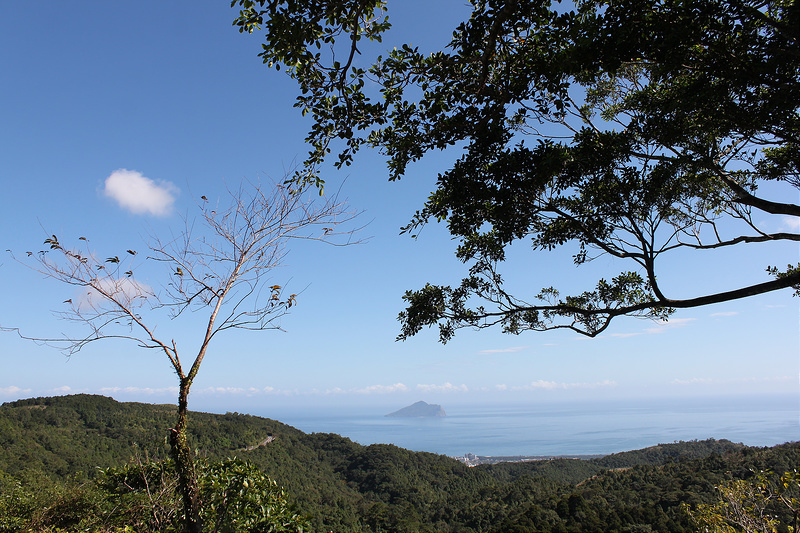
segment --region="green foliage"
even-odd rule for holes
[[[624,468],[637,465],[660,465],[678,461],[685,461],[695,459],[701,459],[713,454],[721,455],[742,450],[746,446],[726,440],[707,439],[702,441],[682,441],[678,443],[662,444],[638,450],[618,453],[592,460],[591,463],[606,468]]]
[[[110,500],[91,482],[72,480],[65,483],[52,484],[41,479],[33,479],[26,482],[5,478],[0,486],[0,531],[6,532],[27,531],[115,531],[119,528],[103,518],[117,508],[118,502]],[[125,525],[119,525],[120,530]]]
[[[112,500],[118,503],[111,515],[105,519],[144,531],[164,531],[178,528],[180,502],[177,490],[177,480],[174,467],[171,461],[144,461],[137,457],[122,467],[106,468],[96,480],[97,487]]]
[[[22,482],[4,473],[0,477],[0,531],[4,532],[21,530],[25,522],[25,517],[30,516],[35,508],[36,505],[29,491],[24,488]]]
[[[435,325],[444,343],[460,328],[500,327],[507,333],[564,328],[595,337],[615,318],[624,315],[663,319],[678,309],[701,306],[789,288],[800,289],[800,272],[795,266],[756,273],[748,284],[719,292],[678,299],[658,279],[660,259],[678,250],[710,250],[762,243],[800,240],[797,230],[779,231],[783,217],[800,218],[800,204],[782,202],[800,187],[800,53],[800,8],[796,2],[705,0],[678,2],[663,0],[578,0],[567,6],[556,2],[471,0],[472,15],[456,27],[447,49],[430,53],[400,42],[384,56],[359,47],[361,35],[377,41],[390,28],[383,14],[387,3],[374,0],[326,0],[310,3],[239,0],[240,16],[235,22],[243,32],[264,31],[262,58],[273,66],[286,66],[300,87],[296,105],[311,116],[310,153],[295,183],[319,182],[318,167],[330,152],[338,153],[337,165],[349,164],[362,146],[378,148],[387,157],[389,180],[403,177],[409,164],[431,152],[453,147],[464,148],[453,165],[437,177],[435,189],[404,230],[414,235],[429,221],[445,222],[459,244],[455,255],[470,266],[460,286],[429,285],[406,293],[407,310],[400,314],[402,339]],[[569,296],[550,286],[532,294],[518,295],[501,276],[507,249],[522,240],[537,253],[567,247],[578,266],[604,254],[623,267]],[[348,62],[318,52],[343,36]],[[761,184],[780,185],[772,198]]]
[[[76,531],[115,531],[162,532],[183,530],[183,521],[180,515],[180,497],[175,469],[171,461],[157,462],[136,460],[126,465],[104,470],[94,482],[79,481],[30,487],[11,479],[3,483],[0,499],[0,531],[49,531],[53,530]],[[307,521],[288,500],[284,491],[264,473],[249,462],[234,459],[204,463],[199,471],[202,501],[201,512],[207,531],[217,533],[285,533],[310,531]]]
[[[686,509],[692,520],[704,531],[712,533],[736,533],[737,531],[773,533],[788,526],[788,531],[794,532],[798,531],[798,516],[800,512],[800,479],[796,470],[784,473],[778,480],[771,472],[758,472],[748,479],[726,480],[717,487],[719,499],[712,504],[702,504],[693,509],[688,507]],[[791,522],[781,523],[776,510],[788,511]]]
[[[235,413],[220,415],[191,412],[190,444],[204,458],[197,463],[205,530],[243,530],[369,532],[417,531],[462,533],[528,531],[694,531],[696,527],[685,510],[711,506],[720,499],[716,488],[740,479],[750,483],[754,472],[794,472],[800,462],[800,443],[760,449],[718,440],[671,443],[590,460],[567,459],[486,465],[470,468],[450,458],[383,445],[363,446],[334,434],[307,434],[274,421]],[[162,432],[171,422],[172,407],[118,402],[99,396],[80,395],[19,401],[0,406],[0,419],[6,446],[0,455],[0,531],[121,531],[128,527],[137,532],[180,530],[180,507],[175,477]],[[786,504],[773,496],[768,511],[782,524],[791,524],[797,506],[796,477],[787,477]],[[37,442],[53,442],[68,464],[104,466],[78,472],[48,458],[53,451]],[[778,477],[769,478],[777,496]],[[148,452],[147,439],[153,439],[153,452]]]
[[[134,455],[156,459],[165,459],[169,452],[166,436],[168,429],[174,424],[175,406],[117,402],[108,397],[81,394],[68,396],[29,399],[3,404],[0,408],[0,468],[14,475],[22,475],[25,471],[44,472],[53,480],[63,480],[78,473],[92,480],[99,472],[98,468],[124,464]],[[298,430],[269,419],[233,413],[222,415],[194,412],[189,415],[198,428],[189,428],[190,445],[202,455],[219,458],[263,441],[270,436],[285,439],[301,435]]]
[[[290,76],[297,80],[303,93],[295,105],[305,114],[310,112],[317,120],[307,140],[312,148],[302,169],[297,171],[292,181],[299,186],[312,183],[321,188],[324,182],[314,170],[323,160],[333,139],[343,139],[348,146],[339,156],[336,166],[350,165],[353,154],[365,143],[365,139],[334,126],[338,123],[351,123],[355,121],[366,125],[380,119],[386,108],[380,103],[371,103],[363,94],[367,72],[356,63],[362,40],[381,42],[382,34],[390,28],[388,18],[383,15],[385,2],[381,0],[342,0],[334,2],[310,2],[294,0],[269,1],[265,0],[231,0],[231,6],[240,6],[240,15],[234,22],[241,33],[252,33],[263,29],[268,37],[259,55],[268,66],[278,69],[283,65]],[[331,56],[322,57],[327,50]]]
[[[243,531],[255,533],[286,533],[310,531],[309,526],[293,505],[288,504],[286,493],[272,480],[254,465],[246,461],[234,460],[227,460],[222,462],[209,464],[202,469],[200,476],[203,521],[210,532],[233,533]]]

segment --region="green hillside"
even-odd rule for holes
[[[717,498],[715,488],[722,480],[749,477],[763,469],[778,473],[796,469],[800,463],[800,445],[794,443],[767,449],[753,448],[721,440],[674,443],[589,460],[567,459],[487,465],[470,468],[448,457],[405,450],[391,445],[362,446],[335,434],[307,434],[274,420],[234,413],[219,415],[191,412],[191,442],[200,457],[213,461],[234,457],[250,461],[283,487],[302,513],[309,516],[314,531],[427,531],[462,532],[569,531],[690,531],[694,529],[682,504],[710,503]],[[102,396],[76,395],[15,401],[0,407],[0,513],[13,514],[13,499],[34,501],[80,487],[104,486],[101,469],[168,457],[165,437],[174,417],[174,406],[118,402]],[[15,529],[1,525],[13,523],[0,517],[0,531]]]

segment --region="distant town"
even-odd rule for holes
[[[541,456],[481,456],[471,453],[467,453],[462,456],[456,456],[452,458],[470,467],[477,466],[483,464],[494,464],[504,462],[523,462],[544,461],[558,459],[577,459],[586,460],[603,457],[603,454],[595,455],[559,455],[555,456],[551,455]]]

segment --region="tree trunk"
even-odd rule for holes
[[[200,516],[200,508],[199,487],[191,449],[188,444],[186,432],[188,407],[188,393],[192,382],[182,377],[180,387],[176,426],[171,430],[170,437],[171,454],[174,461],[178,479],[178,489],[182,497],[183,511],[183,531],[187,533],[202,533],[202,524]]]

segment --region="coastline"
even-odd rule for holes
[[[487,461],[497,461],[501,457],[519,461],[525,458],[545,458],[599,456],[680,441],[723,439],[752,446],[772,446],[800,439],[800,411],[797,400],[783,396],[756,399],[744,396],[732,398],[691,398],[637,401],[628,400],[558,403],[533,403],[502,405],[444,405],[449,416],[437,418],[390,418],[381,407],[356,407],[345,409],[332,407],[270,412],[257,410],[253,414],[279,420],[308,433],[335,433],[365,445],[380,443],[393,444],[406,449],[456,457],[470,453]]]
[[[609,454],[569,455],[555,455],[533,456],[481,456],[470,453],[460,456],[455,456],[451,458],[471,467],[486,464],[495,464],[505,462],[511,462],[515,463],[545,461],[560,459],[590,460],[607,456]]]

